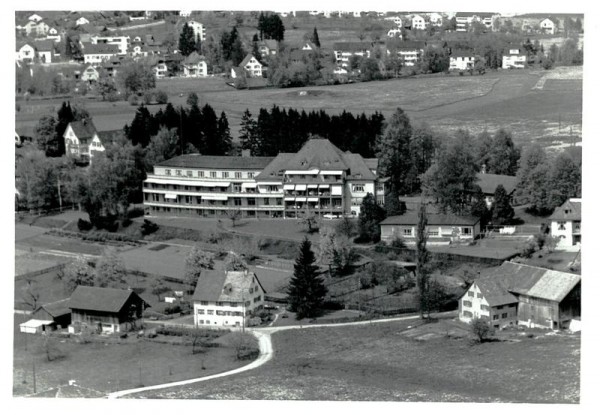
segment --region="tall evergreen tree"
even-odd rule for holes
[[[210,155],[220,155],[221,150],[218,121],[215,111],[208,103],[202,109],[202,117],[203,125],[202,130],[205,142],[204,150],[203,154]]]
[[[296,319],[313,318],[322,315],[323,311],[323,306],[327,290],[321,277],[317,274],[318,266],[315,265],[316,259],[311,247],[311,243],[306,237],[300,247],[299,253],[294,266],[294,273],[287,290],[288,298],[288,305],[290,310],[296,313]]]
[[[143,147],[146,147],[150,141],[150,137],[154,135],[152,128],[152,116],[148,110],[143,104],[137,110],[134,118],[128,132],[128,138],[134,146],[139,144]]]
[[[393,216],[402,215],[406,212],[406,205],[404,202],[400,202],[398,193],[394,189],[390,189],[385,196],[385,211],[387,217]]]
[[[226,155],[230,153],[232,146],[232,140],[228,120],[226,116],[225,112],[222,112],[219,118],[218,123],[218,155]]]
[[[72,110],[71,106],[69,102],[63,102],[57,114],[56,133],[57,147],[57,151],[56,156],[61,156],[65,154],[65,144],[63,136],[69,123],[75,120],[75,117]]]
[[[313,44],[319,48],[321,47],[319,37],[316,26],[315,25],[314,29],[311,41],[312,41]]]
[[[520,155],[520,149],[516,147],[513,142],[511,133],[504,130],[505,129],[500,129],[495,133],[490,146],[487,150],[488,158],[486,172],[488,173],[514,176],[517,172]]]
[[[479,186],[478,186],[472,202],[469,214],[475,217],[480,218],[480,225],[483,230],[488,223],[490,218],[490,213],[487,206],[486,199],[485,195]]]
[[[378,242],[380,239],[380,231],[379,224],[385,217],[386,213],[384,209],[378,205],[374,197],[371,193],[368,193],[363,199],[360,212],[358,219],[359,240],[367,242]]]
[[[430,296],[429,269],[428,265],[430,255],[426,248],[427,238],[427,220],[426,205],[422,202],[418,214],[418,221],[416,233],[416,246],[417,264],[416,269],[417,285],[419,293],[420,317],[422,318],[429,318],[430,308],[429,294]]]
[[[187,56],[196,50],[196,40],[193,28],[186,23],[185,23],[182,29],[179,39],[179,43],[178,47],[180,52],[183,56]]]
[[[499,186],[495,189],[494,197],[494,201],[491,208],[491,220],[494,225],[503,225],[510,224],[514,216],[514,210],[511,205],[510,198],[506,192],[505,188],[501,185],[497,185]]]
[[[407,181],[407,177],[411,169],[411,161],[409,156],[410,148],[410,139],[412,135],[412,129],[409,118],[401,108],[397,108],[387,124],[384,134],[379,137],[376,144],[377,156],[379,159],[379,167],[383,176],[390,178],[390,185],[400,194],[404,194],[410,191],[410,187]]]
[[[246,109],[241,118],[240,138],[242,149],[246,150],[250,150],[250,154],[253,156],[257,155],[258,149],[257,122],[252,117],[252,115],[248,109]]]

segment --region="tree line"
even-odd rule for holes
[[[258,156],[274,156],[281,152],[297,152],[311,135],[319,136],[327,139],[342,150],[360,154],[364,157],[375,157],[374,147],[377,136],[381,133],[385,117],[380,113],[376,112],[370,116],[363,114],[357,115],[344,111],[340,114],[331,116],[322,110],[306,112],[291,108],[287,110],[274,105],[270,110],[261,107],[256,120],[247,108],[242,117],[240,136],[242,148],[250,151],[251,155]]]

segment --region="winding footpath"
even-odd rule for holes
[[[398,317],[383,319],[344,323],[320,324],[301,325],[248,329],[247,331],[257,338],[260,352],[258,358],[249,364],[239,368],[213,375],[180,381],[149,386],[119,391],[108,394],[106,398],[114,399],[142,392],[192,384],[214,379],[233,375],[257,368],[263,365],[272,359],[274,354],[273,345],[271,339],[271,334],[281,331],[287,330],[316,328],[339,327],[353,326],[411,320],[415,320],[421,318],[417,315]],[[435,314],[436,317],[445,317],[452,316],[457,312],[452,311]]]

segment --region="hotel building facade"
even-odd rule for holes
[[[380,205],[384,204],[385,180],[377,177],[377,159],[364,158],[358,154],[343,152],[326,139],[310,139],[298,153],[281,153],[274,157],[205,156],[194,154],[182,155],[154,165],[154,174],[149,174],[143,187],[145,212],[146,216],[172,216],[225,217],[231,212],[240,210],[242,218],[297,218],[310,213],[328,217],[340,217],[344,215],[358,216],[363,198],[369,193],[373,194]]]

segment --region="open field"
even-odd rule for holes
[[[502,127],[512,130],[516,144],[524,144],[539,140],[546,145],[551,145],[554,138],[565,141],[565,136],[575,135],[575,142],[581,141],[582,91],[581,67],[566,71],[559,68],[549,72],[536,70],[510,71],[491,71],[482,76],[430,76],[332,86],[238,91],[226,86],[223,78],[213,77],[202,79],[174,79],[160,80],[156,87],[166,91],[175,106],[184,105],[188,93],[193,91],[199,95],[201,104],[209,103],[217,112],[226,111],[233,136],[237,140],[242,113],[248,108],[255,117],[261,107],[269,108],[273,105],[310,111],[322,109],[331,114],[339,114],[343,109],[355,113],[380,111],[388,118],[397,107],[403,107],[415,125],[426,121],[434,130],[453,131],[459,128],[466,128],[475,133],[488,129],[492,131]],[[125,102],[108,103],[78,97],[73,103],[83,103],[91,114],[98,129],[105,130],[119,128],[132,121],[136,108]],[[55,113],[62,99],[21,102],[21,111],[16,114],[17,127],[31,130],[42,115]],[[542,89],[533,89],[543,75],[548,77]],[[148,108],[153,112],[164,106],[153,105]],[[306,95],[299,95],[299,91],[307,91]]]
[[[307,400],[400,401],[483,402],[528,402],[533,403],[552,402],[575,403],[579,402],[580,337],[575,335],[548,336],[541,334],[532,338],[515,333],[511,340],[474,345],[467,337],[466,329],[457,323],[443,321],[423,327],[416,331],[408,328],[420,323],[411,321],[348,327],[320,328],[279,332],[273,335],[275,358],[261,368],[230,378],[224,378],[207,383],[138,394],[137,397],[156,398]]]
[[[192,355],[191,346],[185,345],[162,343],[134,338],[120,339],[117,344],[112,341],[96,341],[86,344],[77,343],[72,339],[57,340],[58,348],[66,357],[48,362],[42,345],[43,336],[19,333],[18,323],[26,320],[27,316],[15,316],[14,360],[13,377],[13,393],[16,397],[33,393],[32,364],[35,360],[37,392],[67,384],[69,380],[76,380],[78,386],[105,393],[145,385],[150,385],[204,376],[229,370],[245,365],[247,361],[236,361],[233,344],[234,334],[223,333],[222,337],[213,340],[220,346],[204,348],[204,352]]]

